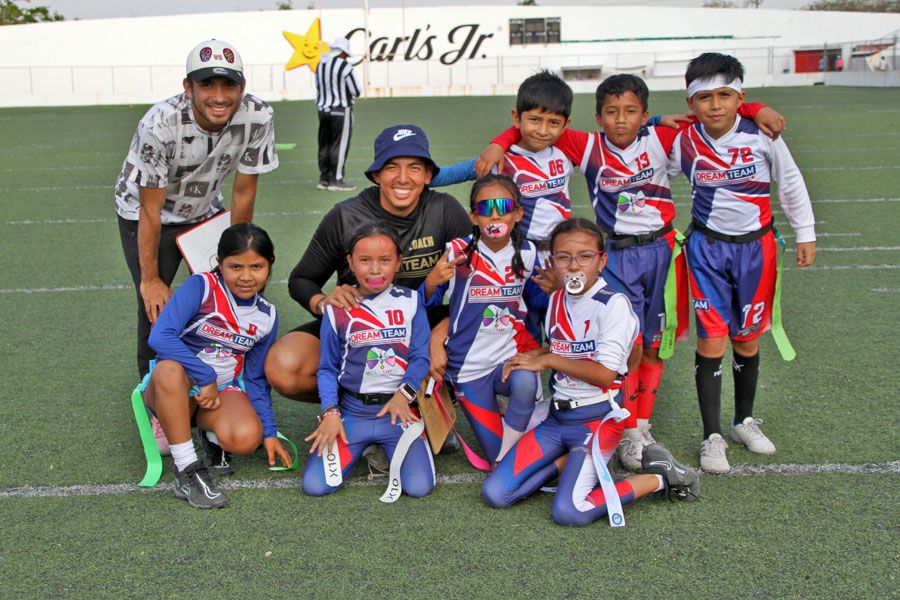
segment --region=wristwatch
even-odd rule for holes
[[[407,383],[405,383],[399,388],[399,392],[407,399],[408,403],[411,403],[416,400],[417,395],[417,391],[414,387]]]

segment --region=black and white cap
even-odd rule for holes
[[[210,39],[200,43],[191,50],[186,61],[186,76],[197,82],[216,76],[226,77],[240,84],[244,84],[243,65],[241,57],[233,45],[220,40]]]

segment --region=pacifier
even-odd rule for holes
[[[584,290],[586,277],[585,272],[579,272],[575,273],[566,273],[564,276],[564,283],[566,291],[572,294],[577,294]]]
[[[507,235],[509,231],[509,226],[505,223],[492,223],[484,227],[482,231],[485,236],[491,239],[500,239]]]

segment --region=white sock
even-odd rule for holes
[[[661,475],[656,474],[655,477],[657,478],[658,482],[657,486],[653,491],[655,492],[663,490],[665,488],[665,484],[664,479]]]
[[[186,442],[177,444],[170,444],[171,454],[177,470],[182,471],[198,459],[192,439]]]
[[[525,432],[516,430],[512,428],[506,423],[505,419],[502,419],[502,428],[503,432],[501,444],[501,447],[495,460],[495,462],[500,462],[508,452],[518,441],[524,434]]]
[[[649,419],[644,419],[638,418],[637,420],[638,428],[641,429],[645,429],[649,424]]]
[[[218,439],[216,435],[213,431],[205,431],[206,438],[211,442],[216,445],[220,445]]]

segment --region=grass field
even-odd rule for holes
[[[763,366],[756,410],[779,453],[765,458],[733,446],[728,453],[737,475],[703,477],[703,500],[690,505],[643,501],[626,508],[627,528],[612,531],[604,521],[578,531],[557,526],[550,519],[550,495],[539,495],[508,511],[490,510],[480,499],[478,485],[460,453],[436,458],[440,481],[432,496],[379,504],[380,487],[355,483],[329,499],[308,499],[299,489],[299,473],[270,473],[260,455],[238,459],[225,511],[196,511],[171,496],[172,465],[168,463],[159,489],[139,492],[131,485],[142,475],[143,458],[127,399],[136,379],[133,343],[135,301],[118,238],[111,190],[136,123],[147,107],[0,109],[0,222],[4,260],[0,286],[0,598],[89,597],[396,597],[400,598],[609,597],[897,598],[900,465],[898,378],[890,339],[900,328],[900,90],[831,88],[754,89],[749,96],[781,110],[790,122],[785,137],[806,177],[818,223],[819,251],[815,268],[799,271],[786,259],[784,321],[799,358],[789,364],[781,361],[769,336],[762,341]],[[278,142],[298,142],[298,149],[280,153],[281,167],[260,179],[256,219],[275,240],[278,259],[267,295],[279,309],[283,331],[308,318],[289,297],[284,282],[321,217],[341,196],[315,190],[315,109],[309,102],[275,104]],[[371,99],[360,102],[347,177],[361,184],[376,132],[400,120],[426,126],[437,162],[449,163],[471,156],[508,122],[513,98]],[[691,344],[682,344],[666,368],[654,419],[654,435],[680,459],[696,466],[701,431],[693,384]],[[315,407],[274,398],[280,430],[297,442],[314,428]],[[592,129],[592,97],[576,96],[574,127]],[[570,186],[578,215],[591,216],[583,180],[576,174]],[[650,112],[682,111],[680,94],[657,93]],[[686,185],[676,183],[680,226],[687,223]],[[723,421],[731,417],[730,369],[725,369]],[[792,233],[779,212],[775,217],[786,235]],[[459,185],[449,190],[462,199],[467,191]]]

